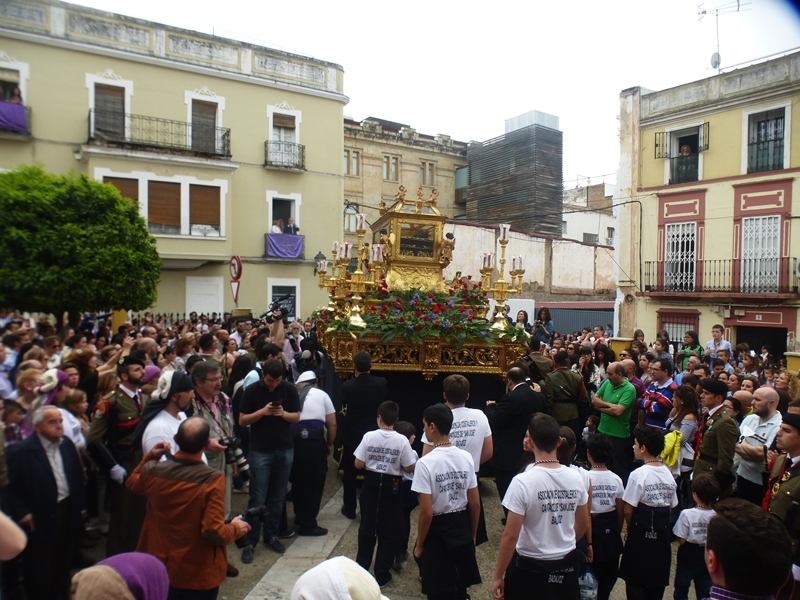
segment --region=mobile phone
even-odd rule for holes
[[[277,400],[273,400],[272,403],[273,407],[281,407],[282,405],[282,398],[278,398]]]

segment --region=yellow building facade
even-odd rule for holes
[[[800,115],[797,108],[800,97],[800,52],[655,93],[638,87],[622,91],[620,99],[620,165],[616,203],[626,203],[617,209],[618,248],[619,334],[629,338],[635,329],[642,329],[650,342],[658,330],[667,329],[672,340],[682,341],[685,330],[698,330],[703,344],[711,337],[710,328],[717,323],[725,326],[726,338],[735,343],[746,342],[759,353],[765,343],[777,354],[793,349],[800,304],[800,230],[797,223],[800,216]]]
[[[295,298],[295,317],[307,316],[327,299],[316,284],[314,255],[340,237],[343,196],[341,149],[343,145],[343,69],[336,64],[56,1],[36,2],[17,1],[0,3],[0,169],[36,161],[53,173],[75,172],[116,185],[124,196],[136,201],[155,238],[163,264],[155,312],[223,312],[233,308],[228,260],[238,254],[244,263],[238,303],[260,315],[272,299],[289,294]],[[266,235],[278,218],[288,224],[290,217],[299,228],[303,249],[294,239],[289,252],[268,252]]]
[[[435,189],[438,194],[437,205],[440,212],[449,218],[463,217],[466,213],[466,196],[458,193],[457,187],[463,192],[466,188],[466,143],[455,141],[446,135],[428,135],[419,133],[407,125],[370,117],[360,122],[345,118],[343,161],[345,210],[343,222],[346,242],[356,243],[356,214],[366,214],[368,223],[375,222],[380,215],[381,200],[388,208],[392,205],[400,187],[406,187],[406,200],[415,199],[421,187],[424,199],[428,199]],[[460,176],[463,181],[458,185],[456,171],[463,169]]]

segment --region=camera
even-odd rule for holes
[[[295,336],[291,333],[286,333],[285,335],[286,339],[290,340],[291,341],[295,340]]]
[[[543,321],[541,320],[535,320],[534,323],[534,325],[543,325]]]
[[[264,519],[268,514],[267,506],[262,506],[260,507],[250,508],[241,513],[240,515],[242,519],[253,527],[253,523],[251,522],[257,518]],[[245,547],[249,544],[248,537],[249,536],[245,535],[235,540],[236,546],[241,549]],[[224,522],[228,525],[234,518],[229,518]]]
[[[239,475],[246,483],[250,478],[249,465],[241,449],[241,439],[237,437],[229,437],[219,439],[219,444],[225,447],[224,455],[226,464],[237,464]]]

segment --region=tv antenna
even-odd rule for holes
[[[698,7],[698,20],[702,22],[705,17],[711,14],[715,16],[717,51],[711,56],[711,67],[717,69],[719,75],[721,71],[720,66],[721,62],[719,36],[719,14],[726,14],[737,13],[750,9],[752,2],[743,2],[740,0],[733,0],[714,7],[705,8],[702,2]]]

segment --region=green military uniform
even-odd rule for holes
[[[704,423],[706,424],[701,427],[702,439],[695,455],[695,462],[693,472],[693,476],[703,473],[708,473],[714,476],[720,484],[721,493],[720,497],[727,496],[734,479],[733,472],[733,461],[735,453],[735,447],[739,439],[740,433],[737,421],[722,407]]]
[[[532,380],[537,383],[540,383],[549,373],[553,371],[553,361],[550,357],[545,356],[538,352],[534,352],[525,357],[531,364],[530,371]]]
[[[118,464],[130,475],[142,459],[141,449],[132,447],[138,422],[147,399],[140,390],[137,395],[139,399],[138,403],[118,386],[115,390],[98,401],[87,437],[87,446],[98,444],[105,445]],[[107,502],[110,506],[111,516],[109,527],[106,552],[108,556],[135,551],[145,516],[147,497],[134,495],[125,486],[107,479]]]
[[[780,519],[787,528],[791,540],[793,552],[793,564],[800,564],[800,461],[794,464],[785,453],[773,460],[767,494],[768,511]],[[790,597],[794,600],[800,599],[800,585],[795,585],[795,590]],[[782,598],[789,595],[780,594]],[[790,584],[787,589],[793,589]]]
[[[553,417],[558,421],[559,425],[566,425],[574,430],[580,426],[580,410],[588,405],[589,400],[582,376],[578,373],[566,368],[558,368],[557,370],[547,374],[542,384]]]

